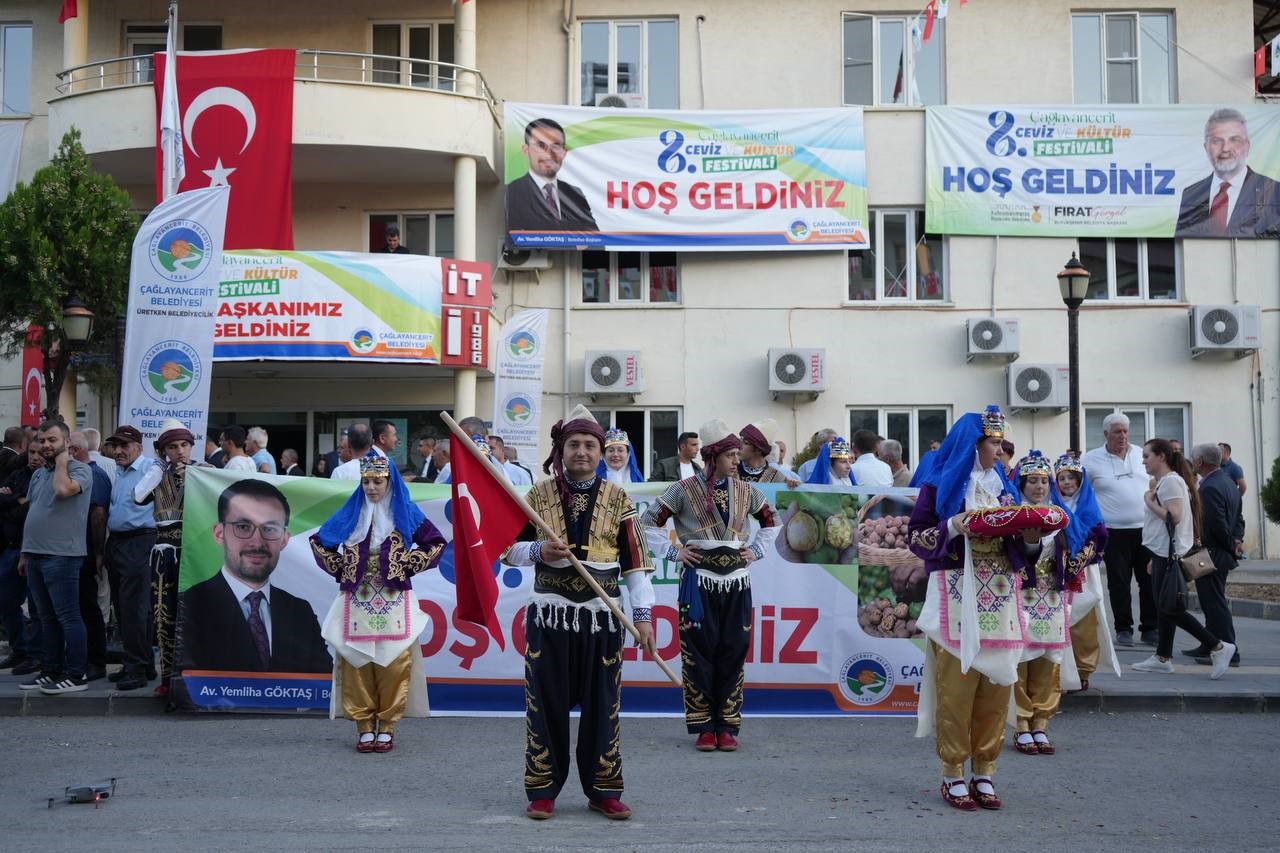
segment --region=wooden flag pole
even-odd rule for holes
[[[640,636],[635,626],[571,551],[568,558],[578,573],[631,635],[640,643]],[[520,507],[534,526],[551,540],[559,541],[559,537],[512,486],[506,477],[495,475],[494,478]],[[441,417],[454,435],[481,464],[492,467],[476,447],[470,437],[447,412],[442,412]],[[682,687],[680,679],[656,653],[652,658],[676,687]]]

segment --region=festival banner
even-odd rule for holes
[[[217,308],[218,285],[229,194],[227,187],[209,187],[178,194],[157,205],[144,221],[133,243],[125,331],[119,422],[134,425],[142,433],[144,450],[151,447],[166,419],[175,418],[187,425],[195,437],[193,457],[203,458],[209,404],[213,348],[214,314]]]
[[[502,327],[499,336],[494,384],[493,432],[502,438],[506,446],[517,448],[521,459],[532,460],[536,459],[541,429],[543,374],[547,343],[548,309],[530,309],[513,315]]]
[[[1167,106],[1000,105],[965,107],[929,107],[926,112],[926,228],[930,233],[1011,236],[1276,238],[1280,234],[1280,109],[1270,105]]]
[[[868,500],[874,490],[843,491],[822,485],[795,490],[764,483],[761,488],[780,511],[785,526],[776,551],[752,565],[752,647],[747,662],[745,713],[752,715],[914,715],[923,661],[923,640],[913,625],[924,597],[924,566],[904,551],[906,513],[913,490],[879,490],[885,497]],[[321,656],[320,622],[337,592],[337,583],[317,567],[307,540],[349,497],[354,484],[314,478],[255,475],[250,478],[272,484],[287,501],[289,537],[268,543],[274,562],[269,572],[273,662],[289,661],[305,670],[270,671],[247,663],[242,651],[251,643],[246,622],[222,575],[224,566],[235,566],[237,539],[214,536],[220,495],[244,476],[218,469],[188,469],[178,616],[178,676],[172,694],[181,705],[198,710],[323,711],[329,708],[330,682]],[[524,610],[532,589],[532,568],[493,565],[499,593],[496,611],[505,642],[502,649],[482,626],[458,618],[450,486],[409,483],[412,498],[449,540],[438,568],[415,577],[413,586],[429,624],[420,638],[434,714],[520,714],[524,707]],[[629,641],[625,651],[623,711],[681,715],[683,698],[652,661],[641,659]],[[680,665],[677,603],[678,565],[659,559],[653,579],[658,601],[653,609],[658,652],[673,669]],[[642,513],[669,484],[634,484],[628,490]]]
[[[455,348],[466,355],[455,360],[459,366],[472,365],[473,326],[479,325],[486,336],[488,309],[492,302],[489,266],[421,255],[341,252],[273,252],[256,250],[224,253],[218,296],[214,356],[216,360],[358,360],[376,362],[446,363],[442,355]],[[442,281],[452,282],[461,295],[450,296],[451,302],[471,298],[464,308],[482,313],[481,324],[459,321],[442,327]],[[487,359],[487,338],[483,337],[480,352]]]
[[[519,248],[654,251],[717,251],[868,248],[866,167],[862,108],[738,111],[672,111],[577,107],[509,102],[504,106],[506,211],[510,244]]]

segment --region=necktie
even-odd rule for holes
[[[1223,182],[1211,203],[1210,214],[1214,233],[1218,235],[1225,235],[1227,231],[1228,209],[1228,191],[1231,186],[1229,182]]]
[[[560,219],[560,213],[556,198],[555,188],[553,184],[548,183],[544,185],[543,192],[544,198],[548,207],[554,218]]]
[[[270,646],[265,626],[260,611],[260,606],[266,595],[259,589],[247,595],[247,600],[250,606],[248,624],[263,667],[269,668],[271,659]]]

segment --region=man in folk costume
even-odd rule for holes
[[[418,638],[426,623],[412,589],[412,577],[437,565],[445,545],[444,537],[413,502],[397,469],[386,457],[370,454],[360,460],[361,482],[343,506],[309,539],[317,565],[339,583],[340,591],[324,621],[322,634],[336,651],[330,718],[335,718],[339,700],[345,717],[354,721],[358,732],[356,751],[384,753],[393,750],[395,726],[403,716],[428,716],[425,674]]]
[[[152,503],[157,530],[157,540],[151,552],[153,615],[160,662],[160,683],[155,690],[156,696],[167,696],[172,672],[178,592],[186,468],[191,466],[212,468],[207,463],[190,461],[195,439],[192,432],[178,419],[166,419],[155,445],[158,458],[134,487],[134,501],[139,504]]]
[[[776,514],[761,491],[737,476],[742,442],[720,419],[713,419],[699,429],[703,470],[670,486],[652,505],[644,517],[654,551],[682,564],[679,597],[681,616],[680,633],[686,725],[689,733],[697,735],[695,746],[700,751],[736,751],[741,723],[745,661],[751,644],[752,604],[749,566],[770,551],[779,529]],[[672,518],[680,546],[673,546],[662,527]],[[752,517],[760,524],[753,538],[750,526]]]
[[[1101,660],[1107,664],[1120,676],[1121,672],[1113,644],[1113,637],[1105,603],[1107,596],[1106,582],[1102,562],[1108,536],[1107,527],[1080,458],[1069,453],[1061,455],[1055,464],[1056,489],[1052,500],[1071,514],[1071,521],[1066,530],[1073,560],[1085,566],[1082,589],[1072,595],[1070,605],[1070,626],[1072,655],[1078,676],[1078,684],[1072,682],[1065,668],[1062,683],[1063,690],[1088,689],[1089,679]]]
[[[849,441],[837,435],[820,448],[816,461],[807,483],[840,486],[851,488],[858,484],[852,473],[853,454]]]
[[[790,486],[798,485],[800,481],[789,477],[770,461],[770,454],[776,454],[777,450],[776,446],[778,426],[774,419],[769,418],[746,425],[738,434],[742,442],[737,477],[748,482],[772,482],[785,483]]]
[[[581,708],[576,755],[579,779],[590,809],[612,820],[627,820],[633,812],[621,801],[623,783],[619,733],[619,718],[624,630],[568,560],[572,552],[608,595],[616,599],[625,581],[641,646],[656,658],[651,612],[655,599],[643,525],[624,490],[596,474],[606,434],[584,406],[579,405],[551,430],[552,450],[542,469],[553,476],[532,485],[525,499],[557,536],[550,540],[530,523],[502,558],[510,566],[534,566],[534,591],[526,612],[525,686],[527,731],[524,780],[528,801],[526,816],[539,821],[553,816],[556,799],[570,772],[569,717],[574,706]]]
[[[923,484],[909,523],[909,548],[924,561],[930,574],[925,603],[916,625],[928,638],[920,698],[917,737],[935,733],[937,753],[943,764],[942,796],[947,803],[962,810],[1002,807],[992,780],[1002,747],[1010,697],[1026,636],[1019,601],[1021,578],[1029,558],[1039,557],[1039,545],[1026,545],[1015,522],[1027,514],[1013,507],[1013,493],[996,459],[1007,421],[996,405],[981,413],[967,413],[957,420],[940,447]],[[973,796],[964,777],[964,762],[971,761]]]
[[[613,428],[604,432],[604,450],[602,458],[596,469],[596,474],[609,482],[624,488],[631,483],[641,483],[645,481],[637,463],[634,450],[627,433],[623,429]]]

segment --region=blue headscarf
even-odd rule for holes
[[[961,510],[970,478],[976,461],[975,456],[977,443],[984,435],[982,414],[971,412],[963,415],[955,422],[937,451],[931,469],[922,475],[923,485],[932,485],[936,488],[935,509],[938,518],[945,519],[952,517]],[[995,467],[1005,494],[1015,494],[998,462]]]
[[[407,545],[413,542],[414,535],[425,520],[425,516],[409,496],[408,489],[393,461],[389,466],[390,480],[387,499],[391,501],[392,516],[395,528],[401,535]],[[334,549],[346,541],[358,522],[366,500],[361,483],[357,483],[355,490],[341,508],[322,525],[317,535],[320,542],[326,548]],[[376,456],[371,449],[366,456]]]
[[[915,488],[925,483],[937,458],[938,450],[930,450],[921,457],[918,466],[909,483],[909,487]]]
[[[830,450],[830,441],[822,445],[815,460],[814,466],[806,482],[808,484],[816,484],[829,485],[832,481]],[[848,475],[851,485],[858,485],[851,469]]]
[[[633,446],[628,438],[627,447],[629,452],[628,461],[628,470],[631,483],[641,483],[645,482],[644,478],[637,464],[635,451]],[[602,479],[607,479],[608,469],[603,456],[597,466],[596,475]]]
[[[1051,480],[1051,499],[1053,503],[1067,511],[1071,520],[1066,530],[1068,543],[1072,556],[1079,554],[1087,540],[1090,531],[1103,522],[1103,517],[1086,472],[1082,470],[1079,474],[1081,482],[1076,497],[1076,505],[1074,510],[1067,507],[1066,502],[1057,489],[1056,477]]]

